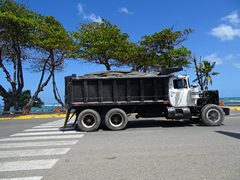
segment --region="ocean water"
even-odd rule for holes
[[[219,101],[220,99],[223,103],[223,105],[228,106],[240,106],[240,97],[235,97],[227,98],[229,97],[225,98],[219,98]]]
[[[62,110],[62,108],[61,104],[53,103],[48,103],[50,104],[46,104],[42,105],[42,108],[40,108],[32,107],[30,112],[33,113],[42,113],[53,112],[56,108],[57,107],[61,108]],[[2,112],[4,107],[3,106],[2,104],[0,107],[0,113]],[[11,106],[10,111],[14,111],[14,108],[12,107]]]
[[[44,104],[40,110],[40,108],[32,107],[30,112],[33,113],[43,113],[52,112],[57,108],[55,107],[60,107],[62,110],[62,106],[60,104],[54,103],[50,103],[48,104]],[[225,98],[220,98],[218,99],[222,101],[224,106],[240,106],[240,97],[230,97]],[[3,105],[0,105],[0,114],[3,110]],[[10,110],[10,111],[14,111],[13,106]]]

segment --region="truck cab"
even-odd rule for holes
[[[169,79],[169,97],[170,105],[174,107],[180,107],[193,106],[197,105],[197,103],[196,99],[200,98],[199,97],[199,94],[195,93],[195,96],[193,96],[194,92],[198,92],[198,88],[196,87],[190,88],[189,79],[190,78],[186,75],[182,75],[184,76],[174,76]]]

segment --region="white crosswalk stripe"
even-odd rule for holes
[[[57,139],[69,139],[78,138],[82,138],[84,134],[79,134],[75,135],[63,135],[49,136],[45,136],[29,137],[16,137],[8,138],[0,139],[0,141],[24,141],[39,140]]]
[[[79,141],[77,140],[68,140],[66,141],[50,141],[36,142],[32,142],[16,143],[8,143],[0,144],[0,148],[9,148],[26,147],[37,147],[56,146],[60,146],[73,145],[77,143]]]
[[[57,131],[61,130],[62,132],[63,128],[50,128],[42,127],[42,129],[38,128],[39,129],[28,129],[24,130],[24,132],[28,132],[43,131]],[[69,128],[65,128],[64,131],[73,130],[75,129],[75,127],[71,127]]]
[[[40,126],[46,126],[44,127],[49,126],[56,127],[60,127],[64,124],[62,123],[60,124],[43,124]]]
[[[34,160],[24,161],[6,162],[0,162],[0,172],[8,171],[12,171],[29,170],[45,169],[49,169],[51,168],[56,164],[59,159],[51,159],[47,160]]]
[[[37,176],[33,177],[28,177],[14,178],[0,179],[1,180],[41,180],[42,178],[42,176]]]
[[[37,129],[27,129],[22,132],[29,132],[42,131],[59,131],[60,129],[61,128],[57,128],[53,127],[55,128],[45,128],[39,129],[41,128]]]
[[[19,157],[36,156],[41,156],[54,155],[58,155],[65,154],[71,149],[69,148],[55,148],[53,149],[42,149],[26,150],[22,150],[6,151],[0,151],[0,158]]]
[[[37,126],[33,127],[33,129],[42,128],[59,128],[63,126],[61,125],[39,125],[41,126]]]
[[[0,180],[39,180],[43,178],[42,174],[37,174],[38,170],[34,175],[36,176],[29,177],[27,171],[35,172],[32,170],[36,170],[51,169],[59,160],[59,158],[55,158],[67,153],[71,148],[74,145],[84,136],[84,132],[76,132],[75,127],[69,126],[63,131],[62,126],[65,119],[62,119],[57,121],[51,122],[36,126],[31,129],[27,129],[20,133],[13,134],[6,138],[0,139],[0,172],[4,172],[5,178],[1,176]],[[10,172],[14,171],[21,171],[21,177],[8,178],[12,176]],[[10,173],[9,175],[5,175],[8,171]],[[31,160],[34,158],[36,160]],[[26,175],[26,177],[23,176]]]
[[[50,132],[35,132],[31,133],[33,132],[29,133],[18,133],[11,135],[12,137],[17,136],[31,136],[46,135],[51,135],[56,134],[54,135],[61,134],[76,134],[76,132],[74,131],[54,131]]]

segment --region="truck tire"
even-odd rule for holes
[[[219,126],[223,123],[224,119],[224,113],[222,109],[218,106],[214,104],[210,104],[205,106],[204,106],[201,111],[201,118],[204,124],[208,126]]]
[[[121,130],[125,128],[128,122],[128,119],[126,114],[123,110],[118,108],[114,108],[114,109],[109,110],[105,116],[105,125],[111,130]]]
[[[101,118],[98,112],[94,110],[90,109],[85,109],[87,110],[84,110],[79,114],[77,118],[77,122],[79,129],[85,132],[89,132],[97,130],[101,123]]]

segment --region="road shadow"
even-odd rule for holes
[[[170,128],[185,127],[190,126],[194,126],[187,121],[175,121],[159,120],[140,120],[138,121],[129,121],[127,126],[126,129],[135,128],[144,128],[155,127]]]
[[[235,133],[223,131],[215,131],[215,132],[228,136],[238,139],[240,139],[240,134],[239,133]]]
[[[144,128],[152,128],[156,127],[167,128],[172,128],[187,127],[202,126],[198,123],[195,123],[188,120],[177,121],[165,120],[143,119],[145,120],[129,120],[127,125],[125,129],[129,129]],[[73,123],[69,123],[65,129],[61,131],[72,131],[71,127],[75,127],[76,132],[77,131],[82,131],[78,128],[77,124],[73,125]],[[102,122],[98,130],[109,131],[110,131],[103,122]],[[68,129],[69,128],[71,129]]]
[[[149,120],[145,119],[147,120],[129,120],[127,125],[125,129],[125,130],[128,129],[145,128],[152,128],[156,127],[169,128],[188,127],[195,126],[195,125],[189,123],[189,121],[176,121],[158,120]],[[100,128],[99,129],[106,131],[111,131],[104,125],[106,124],[101,124]]]

